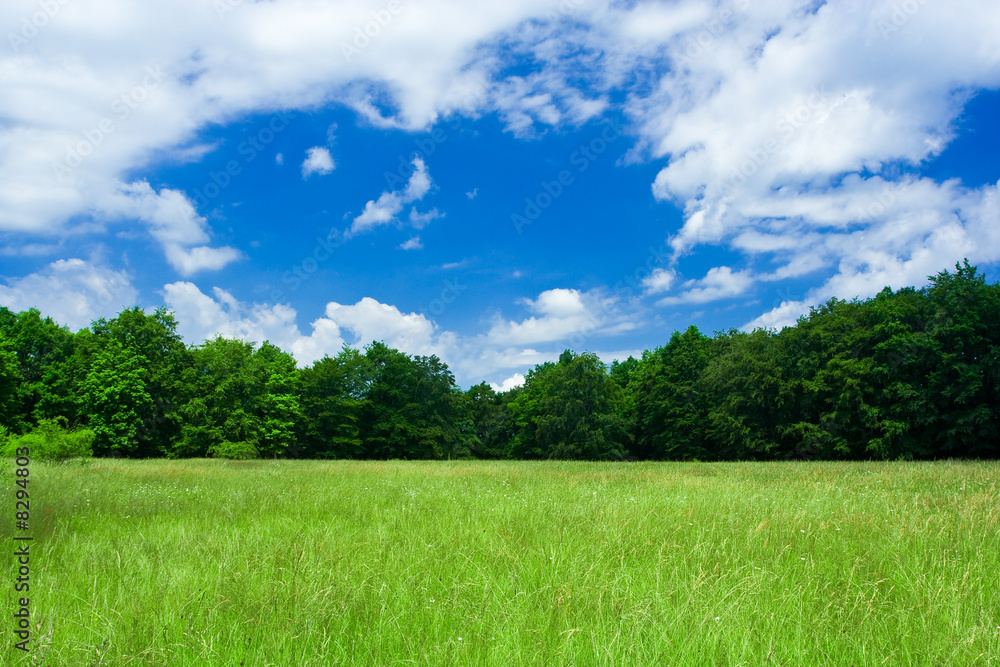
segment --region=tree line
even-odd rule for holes
[[[594,353],[564,351],[557,361],[535,365],[522,386],[498,394],[485,381],[463,392],[445,363],[435,356],[411,356],[375,341],[362,351],[349,347],[303,368],[277,346],[220,337],[189,347],[181,340],[173,315],[163,307],[150,314],[135,306],[74,333],[33,309],[15,313],[0,306],[0,437],[8,451],[16,444],[31,444],[55,458],[84,454],[113,457],[158,457],[416,459],[475,458],[622,460],[916,459],[951,457],[997,458],[1000,452],[1000,290],[967,262],[933,276],[926,288],[885,289],[870,300],[830,300],[783,330],[726,331],[708,337],[693,326],[673,334],[665,345],[607,366]]]

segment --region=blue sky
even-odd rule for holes
[[[438,354],[465,387],[483,380],[509,388],[535,363],[556,358],[563,348],[595,351],[608,361],[663,344],[673,331],[694,324],[704,331],[785,326],[832,296],[848,299],[916,283],[968,256],[994,281],[1000,254],[1000,7],[986,0],[945,5],[918,0],[899,2],[562,2],[403,0],[379,2],[203,0],[34,3],[17,0],[0,7],[0,302],[16,310],[34,306],[74,329],[133,305],[171,308],[189,344],[218,334],[275,342],[303,363],[378,339],[412,354]]]

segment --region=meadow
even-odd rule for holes
[[[97,459],[60,464],[31,463],[31,559],[32,651],[25,656],[13,648],[14,519],[12,461],[2,470],[6,510],[0,518],[5,623],[0,665],[505,665],[1000,665],[1000,463],[946,461],[930,463],[687,463],[262,461]]]

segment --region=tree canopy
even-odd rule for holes
[[[1000,284],[991,284],[967,261],[931,277],[926,288],[885,289],[870,299],[830,300],[782,330],[727,331],[708,336],[693,326],[670,334],[665,345],[608,366],[593,352],[564,351],[557,361],[539,364],[527,372],[524,385],[501,393],[485,382],[461,391],[447,365],[435,356],[411,356],[376,340],[362,350],[349,347],[303,367],[275,345],[220,337],[192,346],[184,345],[172,314],[163,307],[149,313],[135,306],[74,333],[33,308],[17,313],[0,306],[0,439],[31,435],[62,452],[81,451],[82,442],[98,456],[257,457],[407,459],[494,458],[618,460],[878,459],[1000,456]]]

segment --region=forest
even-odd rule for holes
[[[412,356],[375,341],[362,350],[347,347],[304,368],[278,346],[220,337],[190,347],[179,337],[174,316],[163,307],[150,314],[136,306],[75,333],[34,309],[16,313],[0,306],[0,440],[5,454],[29,445],[33,457],[59,460],[79,456],[146,458],[465,459],[695,460],[712,461],[804,459],[847,460],[998,458],[1000,447],[1000,289],[966,261],[936,275],[922,288],[885,289],[871,299],[830,300],[785,329],[703,333],[693,326],[672,334],[665,345],[607,366],[594,353],[565,350],[556,362],[540,363],[527,373],[524,385],[500,394],[484,382],[462,391],[445,363],[435,356]]]

